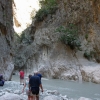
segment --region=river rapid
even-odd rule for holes
[[[79,99],[77,98],[84,97],[89,98],[93,100],[100,100],[100,84],[97,84],[89,82],[85,82],[71,81],[66,80],[54,79],[50,79],[42,78],[42,82],[43,86],[44,89],[53,90],[57,90],[60,94],[65,95],[66,95],[70,98]],[[13,75],[12,77],[12,81],[16,81],[19,82],[19,76],[17,75]]]

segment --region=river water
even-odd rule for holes
[[[66,95],[70,98],[79,99],[80,97],[84,97],[89,98],[93,100],[100,100],[100,84],[97,84],[89,82],[84,82],[72,81],[64,80],[54,79],[50,79],[42,78],[42,82],[43,86],[44,89],[53,90],[57,90],[60,94],[65,95]],[[12,80],[15,81],[19,81],[19,76],[15,75],[13,75]]]

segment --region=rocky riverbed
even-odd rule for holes
[[[2,87],[1,85],[0,90],[0,100],[27,100],[27,96],[25,92],[23,93],[21,92],[23,87],[23,85],[19,85],[21,84],[19,82],[11,81],[6,81],[4,86]],[[42,94],[40,91],[40,100],[75,100],[77,99],[70,98],[66,95],[64,95],[64,96],[59,93],[59,91],[55,90],[51,90],[53,91],[45,89],[44,88],[44,92]],[[91,100],[91,99],[83,97],[81,97],[77,100]]]

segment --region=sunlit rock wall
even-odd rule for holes
[[[13,41],[13,23],[12,8],[12,1],[10,0],[0,0],[0,74],[3,74],[5,79],[8,80],[11,78],[11,75],[14,68],[14,63],[13,65],[12,58],[13,54],[12,49],[13,43],[12,45]]]

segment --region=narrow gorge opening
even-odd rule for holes
[[[32,23],[32,21],[36,13],[40,8],[39,0],[21,0],[20,2],[17,0],[13,0],[13,6],[12,4],[13,8],[13,17],[14,27],[13,25],[15,32],[19,35],[23,34],[22,33],[22,31],[23,31],[29,27]]]

